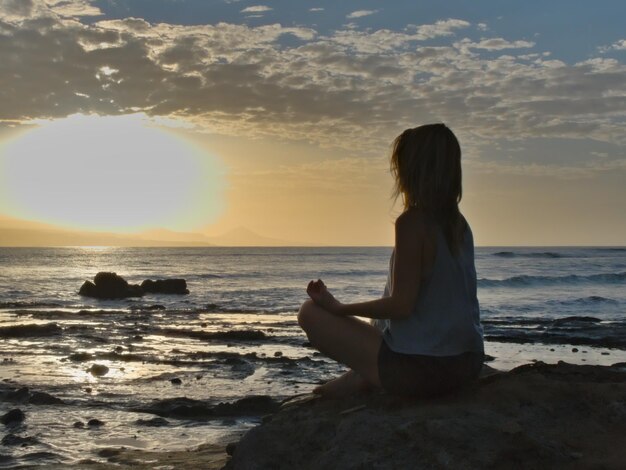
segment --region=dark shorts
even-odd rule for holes
[[[428,398],[444,394],[460,387],[476,379],[479,375],[483,365],[484,353],[468,352],[455,356],[447,356],[443,357],[435,356],[402,354],[392,351],[382,339],[378,357],[379,378],[384,390],[390,394],[411,396],[417,398]]]

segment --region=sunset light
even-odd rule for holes
[[[19,217],[89,229],[125,231],[148,227],[165,226],[187,229],[211,222],[220,212],[222,205],[223,172],[217,160],[196,147],[171,133],[149,124],[144,115],[133,115],[102,117],[77,114],[64,119],[39,122],[37,127],[22,134],[0,147],[1,211]]]
[[[96,468],[262,470],[593,468],[626,469],[626,161],[626,1],[370,0],[0,0],[0,468]]]

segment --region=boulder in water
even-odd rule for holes
[[[106,375],[109,371],[109,369],[107,366],[100,364],[93,364],[89,369],[88,371],[93,375],[98,377]]]
[[[16,424],[22,422],[25,418],[25,413],[21,410],[16,408],[11,410],[5,414],[0,418],[0,423],[7,425]]]
[[[132,297],[141,297],[144,293],[140,285],[132,285],[120,276],[115,273],[109,272],[100,272],[94,277],[94,282],[86,281],[79,290],[79,294],[85,296],[102,299],[116,299]]]
[[[169,294],[180,295],[185,295],[189,293],[185,279],[164,279],[155,281],[148,279],[142,282],[141,286],[144,292],[149,293]]]

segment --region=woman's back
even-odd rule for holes
[[[377,326],[383,330],[383,337],[390,349],[398,353],[437,356],[451,356],[469,352],[483,352],[483,333],[480,323],[474,257],[474,247],[471,229],[467,226],[461,245],[456,256],[451,253],[440,226],[433,225],[434,259],[428,276],[421,281],[417,304],[408,318],[387,320],[383,323],[377,322]],[[394,252],[390,261],[390,271],[384,297],[391,293]]]

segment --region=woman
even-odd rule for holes
[[[297,319],[312,345],[328,356],[348,366],[350,370],[338,378],[316,388],[313,392],[328,396],[344,396],[372,387],[381,388],[390,393],[423,397],[436,396],[461,386],[477,377],[481,369],[484,357],[482,329],[479,318],[472,232],[458,208],[462,193],[461,152],[459,144],[452,131],[443,124],[430,124],[407,130],[395,139],[391,159],[391,168],[395,181],[395,197],[402,196],[405,210],[395,221],[395,247],[390,261],[389,276],[383,297],[372,301],[344,305],[332,295],[321,280],[310,282],[306,290],[311,299],[302,305]],[[354,316],[372,318],[371,325]]]

